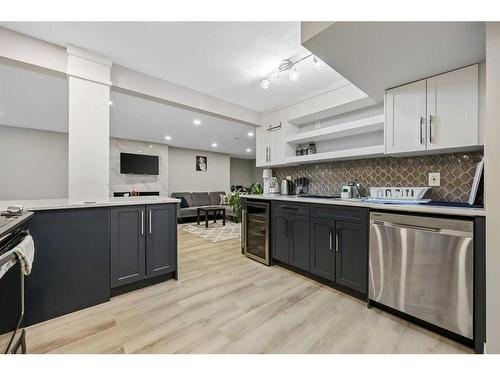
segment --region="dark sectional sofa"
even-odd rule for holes
[[[197,216],[197,208],[207,206],[218,206],[226,208],[226,217],[233,216],[233,211],[230,205],[220,205],[220,194],[227,194],[223,192],[175,192],[171,194],[171,198],[184,198],[186,201],[189,207],[184,208],[180,208],[180,204],[177,204],[177,213],[180,220],[187,218],[192,218]]]

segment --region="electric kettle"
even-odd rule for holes
[[[292,181],[288,179],[283,179],[281,182],[281,194],[284,195],[289,195],[294,194],[294,185]]]

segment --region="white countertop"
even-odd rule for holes
[[[485,210],[481,208],[455,207],[444,206],[422,205],[417,204],[413,205],[403,204],[384,204],[367,202],[357,199],[344,200],[340,199],[310,198],[286,195],[266,195],[248,194],[241,196],[249,199],[272,200],[310,203],[362,207],[366,207],[371,209],[410,212],[447,215],[466,216],[486,216]]]
[[[120,206],[142,204],[150,204],[173,203],[181,202],[180,200],[175,198],[156,196],[145,196],[141,197],[112,197],[92,202],[73,201],[66,199],[52,199],[30,200],[22,200],[0,201],[0,210],[6,210],[8,206],[15,205],[23,205],[25,211],[53,210],[60,209],[65,209],[86,208],[97,207]]]

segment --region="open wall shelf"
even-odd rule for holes
[[[304,164],[318,162],[341,160],[349,159],[364,158],[383,156],[385,148],[384,145],[376,145],[374,146],[370,146],[343,150],[324,152],[308,155],[286,157],[286,164]]]
[[[290,144],[297,144],[322,141],[333,139],[359,135],[383,130],[384,126],[384,115],[381,114],[361,119],[326,127],[302,132],[286,137],[286,142]]]

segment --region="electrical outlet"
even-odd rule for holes
[[[429,178],[428,185],[431,186],[440,186],[440,173],[438,172],[436,173],[429,173]]]
[[[314,129],[317,129],[321,128],[321,124],[320,120],[316,120],[315,123],[314,127],[316,128]]]

